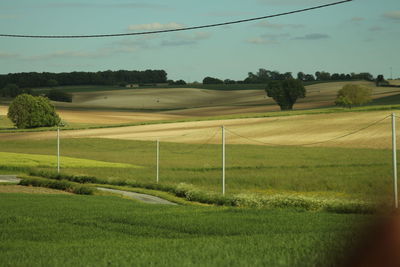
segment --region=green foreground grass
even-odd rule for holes
[[[355,200],[391,203],[392,188],[391,167],[391,151],[382,149],[311,148],[303,147],[270,147],[250,145],[227,145],[226,164],[226,191],[228,196],[240,194],[251,202],[251,196],[280,195],[328,200]],[[182,188],[186,191],[194,192],[198,190],[218,195],[221,191],[221,145],[195,145],[171,143],[161,143],[160,162],[160,182],[156,187],[156,144],[152,142],[103,139],[63,139],[61,143],[61,168],[63,176],[85,176],[94,177],[104,183],[119,185],[143,186],[151,189]],[[0,141],[0,169],[5,171],[28,172],[32,169],[46,173],[55,173],[56,157],[46,155],[54,155],[56,151],[56,140],[43,140],[41,141]],[[36,163],[31,166],[25,160],[17,161],[18,157],[29,158],[29,154],[41,154],[45,156],[31,155],[31,159],[36,159]],[[22,154],[8,154],[9,152]]]
[[[282,211],[247,209],[231,209],[225,208],[146,205],[115,197],[100,196],[0,194],[0,261],[3,266],[198,266],[329,266],[342,264],[349,247],[354,245],[359,235],[358,231],[371,220],[371,216],[363,215],[342,215],[326,213],[307,213],[288,210]]]

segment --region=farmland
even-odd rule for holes
[[[1,242],[0,257],[3,265],[22,266],[41,266],[45,265],[82,266],[132,265],[139,266],[170,266],[178,264],[182,266],[204,265],[211,266],[264,266],[268,265],[281,266],[325,266],[343,263],[349,247],[354,246],[361,228],[370,221],[372,216],[340,215],[325,213],[303,213],[289,210],[283,211],[235,209],[208,207],[181,207],[150,206],[114,197],[11,194],[1,194],[0,210]]]
[[[250,264],[256,266],[322,266],[342,263],[348,247],[354,246],[362,228],[372,220],[370,205],[382,205],[384,211],[392,206],[391,137],[390,114],[399,92],[398,88],[374,88],[375,102],[370,106],[349,110],[331,107],[337,91],[344,83],[308,85],[309,96],[297,104],[293,112],[277,112],[277,107],[260,88],[234,91],[190,88],[163,88],[124,90],[101,88],[69,88],[74,95],[74,103],[56,103],[57,109],[68,126],[61,130],[61,174],[57,177],[56,132],[42,129],[25,132],[13,130],[5,117],[6,106],[0,107],[0,173],[39,176],[43,179],[90,179],[105,186],[123,185],[120,189],[159,195],[172,200],[183,197],[194,202],[190,206],[182,199],[176,207],[150,206],[113,196],[48,195],[45,189],[19,191],[14,187],[0,187],[1,260],[8,265],[174,265],[242,266]],[[221,195],[221,125],[226,128],[226,196]],[[160,177],[156,184],[156,139],[160,140]],[[212,204],[202,207],[196,201]],[[83,186],[95,187],[99,185],[88,183]]]
[[[391,181],[391,150],[377,149],[327,148],[319,147],[312,148],[290,147],[270,147],[251,145],[227,145],[227,154],[226,186],[228,194],[246,193],[250,194],[296,193],[306,196],[318,196],[330,198],[361,199],[382,199],[390,203]],[[73,175],[89,175],[109,181],[123,181],[150,184],[155,183],[155,142],[106,139],[74,139],[63,139],[62,147],[61,169],[63,173]],[[221,163],[220,159],[221,147],[217,145],[197,145],[173,143],[161,144],[160,185],[176,186],[181,183],[190,184],[206,192],[220,192],[221,184]],[[23,158],[41,159],[43,163],[35,165],[37,169],[55,172],[56,157],[36,155],[39,154],[46,155],[55,153],[55,140],[31,141],[16,140],[0,142],[3,151],[10,151],[23,154],[2,153],[1,166],[4,170],[13,165],[16,170],[27,168],[26,161],[16,162],[8,155],[14,155]],[[36,154],[28,157],[29,153]],[[81,163],[76,159],[82,159]]]
[[[60,88],[73,93],[73,103],[54,102],[63,120],[69,125],[75,127],[81,127],[139,123],[139,122],[179,120],[193,118],[205,118],[213,116],[241,116],[245,114],[256,114],[279,111],[279,107],[271,99],[267,98],[263,89],[266,85],[245,85],[238,88],[230,86],[228,91],[215,86],[211,89],[197,88],[155,88],[123,89],[112,87],[84,87],[80,86]],[[376,87],[370,82],[358,81],[360,82],[341,82],[319,83],[306,86],[307,92],[307,98],[299,100],[294,108],[298,110],[332,107],[337,91],[346,83],[360,84],[373,88],[373,99],[386,99],[379,102],[381,104],[396,104],[390,101],[390,97],[399,94],[399,88]],[[0,120],[4,120],[1,116],[6,116],[6,105],[0,106]],[[11,126],[8,122],[7,127]]]

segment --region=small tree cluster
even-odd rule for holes
[[[31,95],[26,94],[22,94],[17,96],[10,105],[7,116],[14,123],[17,128],[28,128],[45,127],[49,127],[59,125],[60,121],[60,118],[51,104],[47,98],[40,96],[36,97]]]
[[[335,103],[336,105],[345,107],[350,108],[353,106],[359,106],[365,104],[366,104],[372,101],[371,95],[372,91],[370,88],[364,86],[352,84],[346,84],[342,89],[338,91],[337,97]]]
[[[24,93],[28,94],[32,94],[32,93],[31,89],[25,88],[20,88],[18,85],[14,84],[7,84],[7,85],[0,89],[0,96],[3,97],[9,97],[13,98],[19,95]]]
[[[169,85],[186,85],[187,83],[183,80],[179,80],[175,81],[171,80],[169,80],[167,81]]]
[[[56,89],[51,89],[46,95],[50,100],[62,102],[72,102],[72,94]]]
[[[304,98],[306,95],[306,91],[301,81],[293,79],[290,79],[282,81],[271,81],[267,86],[265,90],[268,96],[273,98],[278,105],[280,106],[281,110],[292,110],[293,106],[296,102],[298,98]]]
[[[209,77],[205,77],[203,80],[203,84],[222,84],[225,83],[221,80],[217,78]]]

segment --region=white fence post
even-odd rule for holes
[[[159,152],[159,139],[157,139],[157,152],[156,157],[157,167],[156,182],[159,183],[159,155],[160,157]]]
[[[225,130],[223,125],[222,128],[222,194],[225,195]]]
[[[394,197],[395,207],[397,210],[398,206],[398,194],[397,175],[397,154],[396,135],[396,114],[394,113],[392,113],[392,150],[393,170],[394,190]]]
[[[60,173],[60,130],[58,126],[57,131],[57,172]]]

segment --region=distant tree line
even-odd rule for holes
[[[3,88],[9,84],[17,85],[20,88],[27,88],[44,87],[48,86],[52,87],[56,85],[64,86],[75,85],[117,85],[121,83],[133,83],[137,84],[160,83],[167,83],[167,73],[163,70],[155,70],[135,71],[121,70],[115,71],[107,70],[109,71],[93,72],[76,72],[54,73],[46,72],[40,73],[36,72],[22,73],[13,73],[2,75],[0,75],[0,88]]]
[[[261,68],[256,73],[250,72],[248,73],[248,77],[242,81],[236,81],[228,79],[224,80],[212,77],[205,77],[203,80],[203,84],[256,84],[267,83],[271,81],[281,81],[291,79],[297,79],[304,82],[321,81],[342,81],[359,80],[376,81],[373,75],[367,72],[359,73],[352,73],[348,74],[342,73],[331,73],[323,71],[318,71],[313,74],[307,74],[302,72],[298,72],[295,78],[291,72],[280,73],[279,71],[272,71]]]

